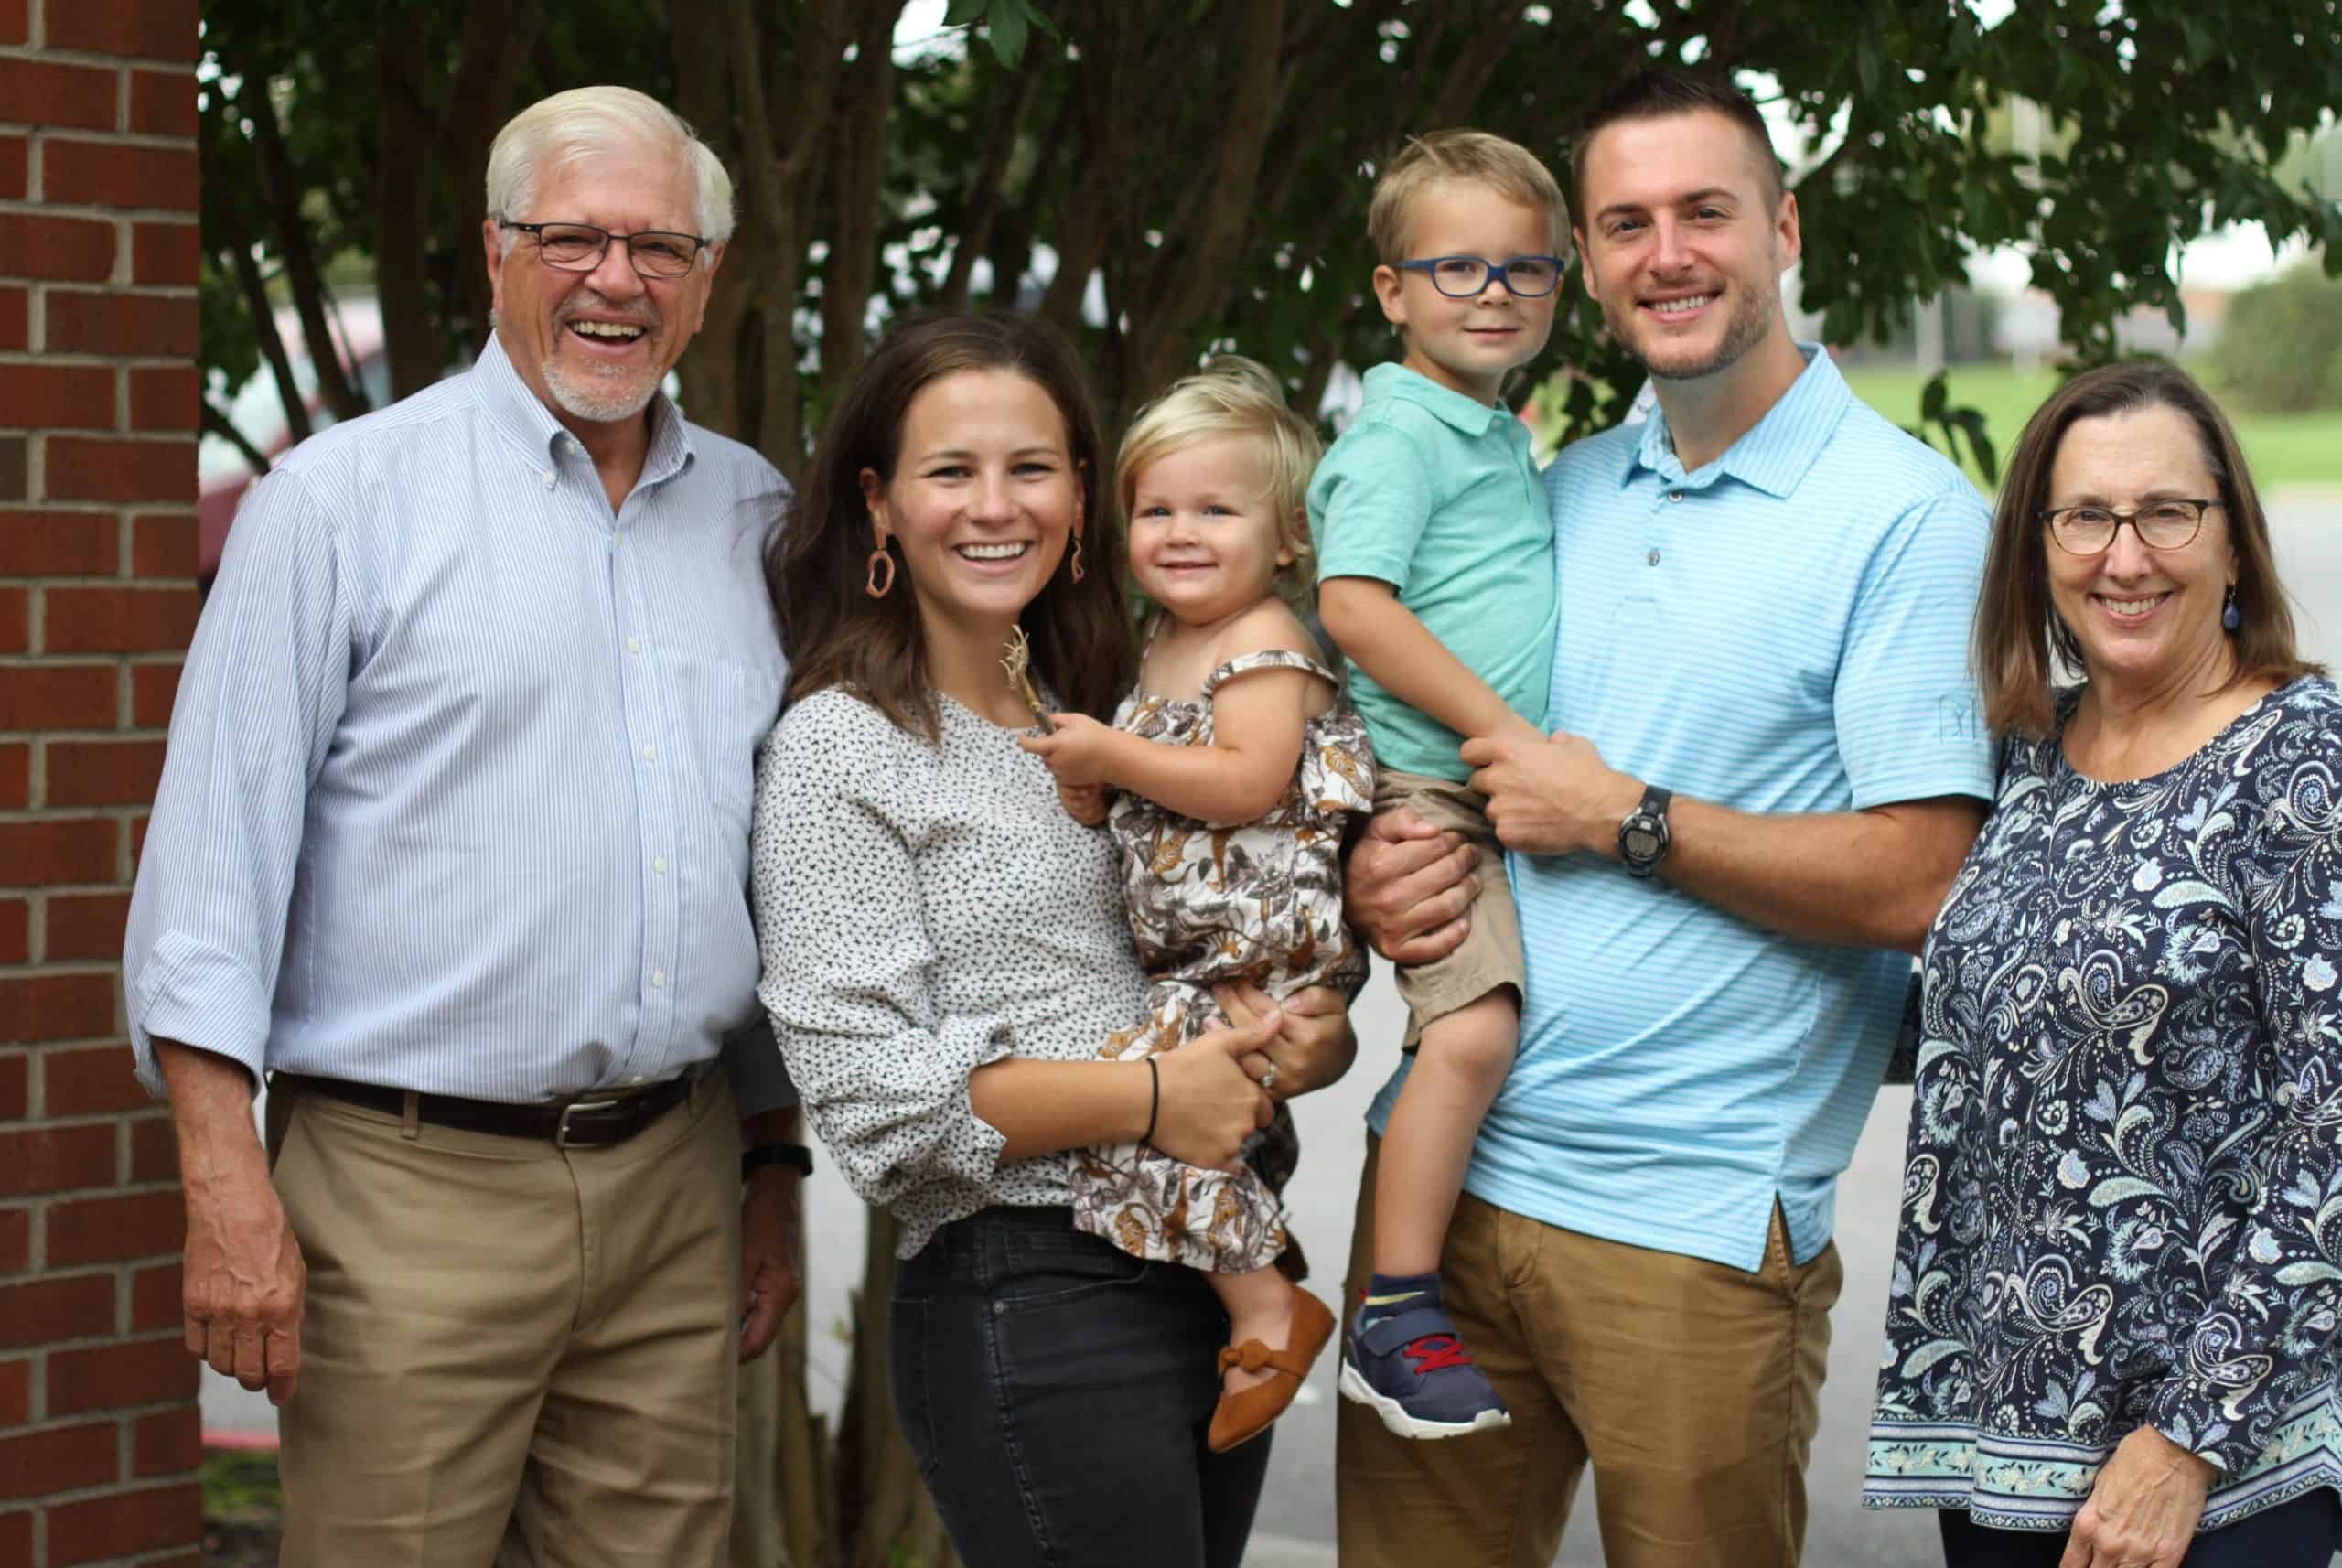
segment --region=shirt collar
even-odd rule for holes
[[[1648,469],[1664,480],[1691,481],[1703,486],[1725,473],[1779,499],[1790,495],[1823,451],[1853,396],[1829,354],[1817,344],[1799,343],[1797,348],[1807,361],[1804,371],[1763,417],[1696,476],[1686,475],[1675,452],[1663,408],[1654,410],[1642,433],[1634,461],[1621,473],[1622,485],[1639,468]]]
[[[1390,398],[1410,402],[1431,413],[1468,437],[1479,437],[1501,420],[1519,424],[1517,417],[1499,404],[1492,406],[1442,385],[1402,364],[1391,362],[1371,367],[1363,377],[1364,396],[1370,401]]]
[[[525,381],[502,348],[500,336],[492,332],[471,371],[482,406],[496,429],[533,456],[557,456],[570,432]],[[638,488],[660,482],[681,471],[695,458],[688,425],[663,392],[655,393],[649,407],[650,435]]]

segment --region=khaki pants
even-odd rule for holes
[[[1427,1562],[1491,1568],[1546,1568],[1555,1557],[1581,1471],[1593,1463],[1605,1563],[1611,1568],[1788,1568],[1798,1563],[1807,1515],[1803,1474],[1817,1424],[1829,1334],[1827,1316],[1843,1280],[1834,1244],[1800,1267],[1791,1264],[1778,1210],[1757,1273],[1587,1237],[1499,1209],[1467,1194],[1460,1199],[1441,1258],[1445,1301],[1467,1349],[1507,1402],[1514,1423],[1505,1431],[1442,1441],[1411,1441],[1390,1434],[1370,1407],[1342,1400],[1338,1419],[1338,1531],[1342,1568],[1416,1568]],[[1376,1155],[1370,1151],[1362,1177],[1350,1273],[1351,1302],[1370,1272]]]
[[[1525,992],[1525,964],[1516,907],[1507,872],[1504,848],[1487,821],[1484,800],[1466,784],[1384,768],[1376,776],[1375,810],[1379,813],[1406,806],[1435,828],[1459,833],[1477,847],[1479,855],[1470,875],[1479,888],[1471,908],[1471,922],[1464,941],[1454,951],[1423,964],[1400,967],[1394,972],[1395,986],[1410,1010],[1402,1042],[1402,1052],[1414,1053],[1425,1026],[1509,986],[1517,1004]]]
[[[284,1568],[717,1568],[725,1562],[731,1506],[738,1287],[738,1117],[722,1073],[705,1073],[682,1104],[621,1145],[564,1151],[543,1142],[413,1124],[316,1095],[271,1096],[273,1174],[308,1268],[299,1384],[280,1415],[285,1508]]]

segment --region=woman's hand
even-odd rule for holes
[[[1263,1086],[1273,1100],[1282,1101],[1321,1089],[1338,1080],[1352,1065],[1358,1042],[1349,1024],[1347,999],[1333,988],[1319,986],[1298,991],[1284,1004],[1284,1027],[1266,1047],[1245,1058],[1241,1065],[1255,1080],[1269,1079]],[[1279,1010],[1279,1004],[1255,984],[1243,983],[1215,987],[1214,996],[1233,1025],[1243,1026],[1258,1023]]]
[[[1061,804],[1071,818],[1085,826],[1094,827],[1104,824],[1111,811],[1106,787],[1096,785],[1070,785],[1059,781],[1057,789]]]
[[[1252,1133],[1270,1122],[1273,1111],[1268,1096],[1241,1063],[1258,1055],[1275,1037],[1284,1020],[1273,1010],[1267,1017],[1246,1026],[1209,1031],[1185,1046],[1153,1057],[1160,1082],[1152,1146],[1187,1164],[1234,1173],[1239,1167],[1239,1152]]]
[[[2196,1534],[2217,1467],[2169,1440],[2151,1426],[2141,1426],[2122,1440],[2100,1473],[2090,1498],[2077,1516],[2059,1568],[2177,1568]]]
[[[1019,746],[1042,757],[1061,789],[1068,786],[1080,787],[1111,784],[1106,772],[1116,730],[1083,714],[1069,712],[1049,715],[1054,728],[1047,736],[1020,735]]]

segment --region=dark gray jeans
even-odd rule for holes
[[[1182,1266],[1142,1262],[1073,1229],[1069,1208],[992,1208],[946,1227],[899,1269],[891,1308],[891,1364],[897,1416],[960,1557],[972,1568],[1238,1568],[1266,1471],[1267,1435],[1223,1455],[1208,1452],[1203,1437],[1220,1387],[1214,1360],[1229,1322],[1202,1275]]]

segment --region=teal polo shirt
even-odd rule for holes
[[[1543,726],[1555,618],[1552,520],[1526,427],[1506,408],[1484,404],[1395,363],[1367,371],[1364,405],[1316,468],[1306,496],[1320,579],[1357,575],[1385,582],[1428,631],[1521,716]],[[1350,661],[1348,697],[1367,724],[1378,761],[1386,768],[1461,781],[1471,773],[1457,756],[1464,737],[1390,693]]]
[[[1545,473],[1557,534],[1558,635],[1553,644],[1549,727],[1587,736],[1614,766],[1671,790],[1754,812],[1825,812],[1954,794],[1989,799],[1993,768],[1967,654],[1990,522],[1986,504],[1953,465],[1854,399],[1827,355],[1809,347],[1807,370],[1759,424],[1709,466],[1685,473],[1660,416],[1567,447]],[[1832,1232],[1835,1178],[1849,1161],[1890,1050],[1911,961],[1907,955],[1825,947],[1763,929],[1603,856],[1509,856],[1528,971],[1520,1056],[1477,1142],[1466,1189],[1500,1208],[1585,1234],[1756,1271],[1778,1198],[1797,1262],[1818,1254]],[[1369,1114],[1379,1130],[1400,1081],[1394,1079]]]

